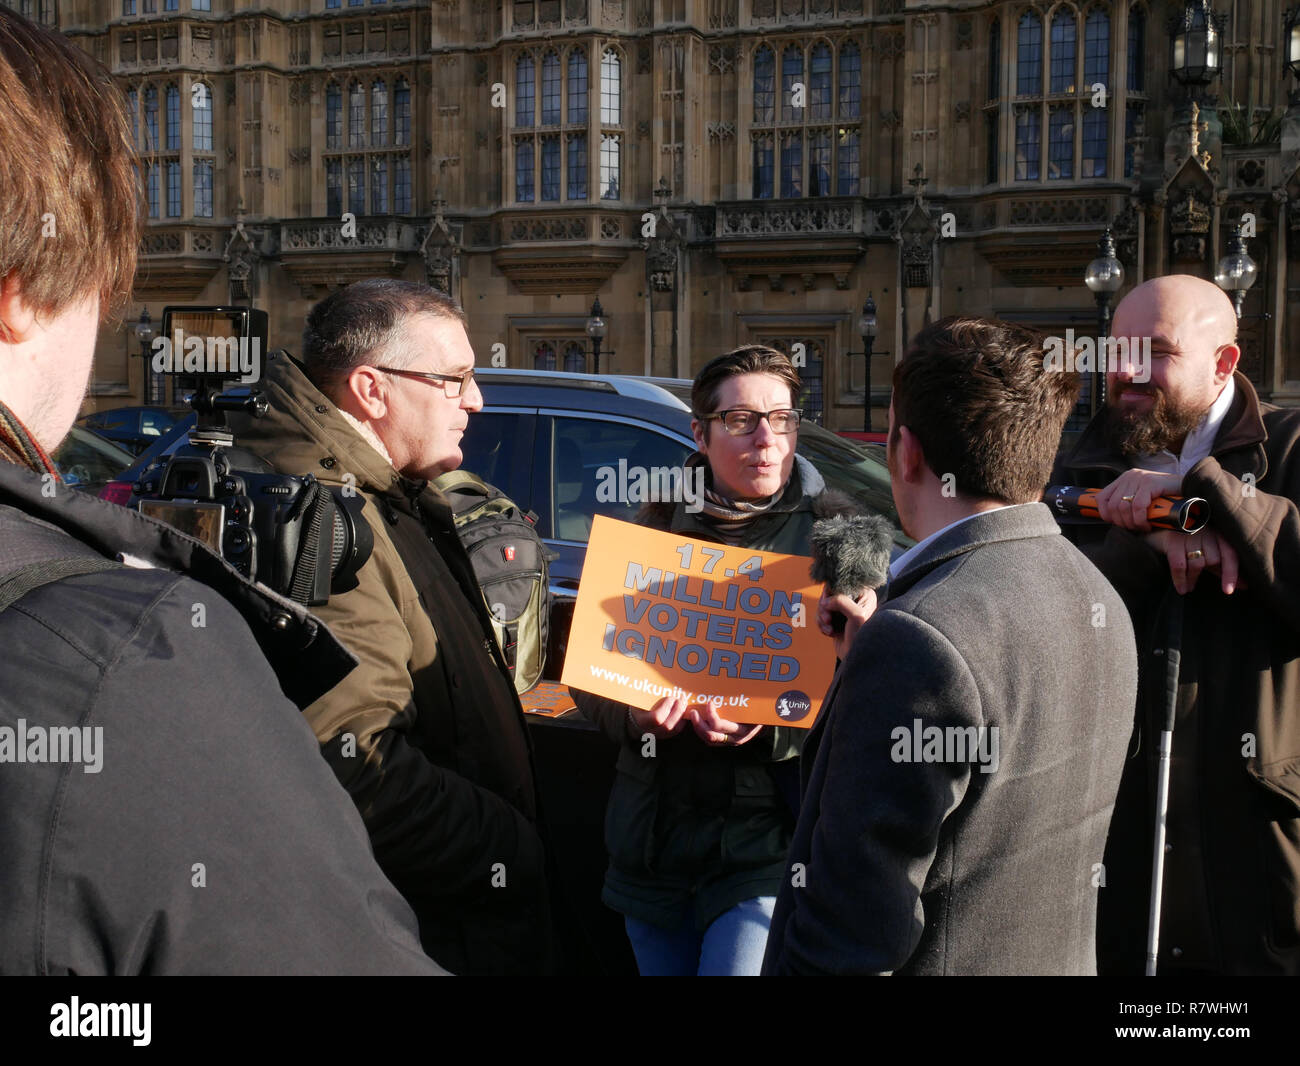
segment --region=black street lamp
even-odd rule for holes
[[[1085,283],[1095,296],[1098,307],[1099,324],[1091,394],[1091,410],[1093,414],[1102,409],[1105,403],[1105,339],[1109,336],[1111,315],[1110,303],[1112,296],[1123,286],[1124,274],[1123,265],[1117,258],[1115,245],[1111,230],[1107,226],[1098,242],[1098,257],[1089,263],[1085,275]]]
[[[864,369],[864,405],[863,428],[864,432],[872,432],[871,419],[872,404],[871,399],[871,359],[874,354],[890,354],[886,352],[874,352],[874,345],[878,332],[877,306],[869,292],[857,323],[858,332],[863,342],[863,353],[847,352],[849,358],[862,354],[865,360]]]
[[[1247,291],[1255,282],[1258,274],[1257,265],[1248,253],[1240,223],[1229,243],[1228,253],[1218,262],[1214,282],[1232,298],[1237,317],[1241,319],[1244,299]]]
[[[1176,11],[1169,20],[1170,53],[1169,72],[1182,84],[1189,87],[1209,84],[1220,73],[1222,62],[1221,42],[1226,16],[1215,12],[1210,0],[1184,0],[1182,11]]]
[[[1289,8],[1283,15],[1284,29],[1284,48],[1283,61],[1284,67],[1300,84],[1300,6]],[[1300,93],[1293,93],[1291,103],[1300,103]]]
[[[593,373],[599,374],[599,361],[602,342],[606,334],[606,324],[603,318],[603,311],[598,296],[594,301],[585,328],[592,343],[593,361]]]
[[[149,311],[144,307],[134,328],[140,347],[140,353],[143,360],[146,386],[145,393],[145,402],[149,405],[162,405],[165,401],[165,376],[154,370],[152,363],[152,343],[155,333]]]

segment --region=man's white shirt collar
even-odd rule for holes
[[[943,534],[974,518],[1000,510],[1018,506],[1029,506],[1033,504],[1021,504],[1017,505],[1003,505],[974,513],[963,517],[934,532],[897,557],[891,564],[889,568],[889,581],[893,581],[900,574],[933,542]]]

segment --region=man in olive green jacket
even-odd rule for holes
[[[374,537],[374,553],[358,574],[358,585],[314,610],[361,660],[357,670],[305,711],[326,758],[362,813],[380,866],[413,906],[426,952],[455,974],[541,973],[550,970],[549,909],[530,746],[518,698],[496,641],[486,607],[444,497],[428,482],[461,464],[459,442],[470,415],[482,407],[461,311],[427,286],[379,279],[354,284],[324,299],[308,316],[301,366],[283,355],[271,358],[263,385],[271,407],[265,418],[232,420],[239,444],[261,454],[281,472],[315,477],[360,492]]]

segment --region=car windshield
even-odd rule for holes
[[[878,445],[862,445],[838,436],[817,425],[803,422],[799,430],[798,452],[814,464],[829,486],[848,493],[876,512],[886,517],[895,528],[894,540],[900,547],[909,548],[916,542],[902,532],[894,504],[884,448]]]
[[[114,478],[134,462],[134,456],[127,450],[87,429],[73,425],[68,435],[51,457],[66,482],[74,487],[96,489]]]

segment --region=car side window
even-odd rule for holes
[[[632,522],[650,492],[658,488],[660,497],[680,476],[682,464],[692,450],[671,437],[640,426],[603,420],[556,416],[554,422],[551,527],[555,539],[585,543],[589,536],[593,515],[599,514]]]
[[[527,508],[531,506],[529,501],[535,416],[530,413],[500,411],[471,413],[460,447],[464,458],[461,466],[505,494],[522,507]]]

